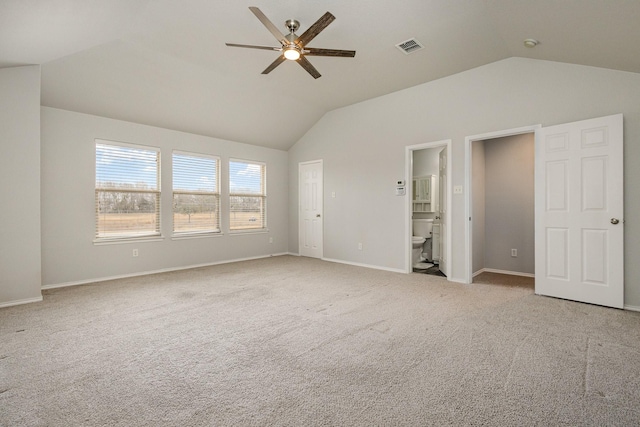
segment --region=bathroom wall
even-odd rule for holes
[[[413,151],[413,177],[419,177],[429,175],[434,175],[436,178],[434,187],[431,191],[435,191],[434,196],[438,201],[438,195],[439,153],[443,148],[441,147],[434,147],[436,148],[431,148]],[[425,213],[417,212],[413,214],[413,218],[422,219],[434,219],[437,214],[436,212],[430,213]]]

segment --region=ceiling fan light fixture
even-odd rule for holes
[[[283,53],[285,58],[289,60],[297,60],[300,58],[301,54],[299,50],[294,47],[289,47],[285,49]]]

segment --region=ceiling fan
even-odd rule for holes
[[[226,43],[226,46],[278,51],[282,53],[279,57],[264,70],[261,74],[268,74],[279,65],[286,60],[290,60],[295,61],[299,64],[312,76],[316,79],[322,76],[313,65],[304,56],[354,57],[356,52],[352,50],[325,49],[308,47],[307,44],[331,23],[336,18],[328,11],[300,36],[295,34],[301,24],[296,19],[290,19],[285,22],[285,26],[289,29],[289,34],[285,35],[280,32],[276,27],[262,12],[258,7],[249,7],[249,8],[268,30],[274,35],[281,45],[280,47],[273,47]]]

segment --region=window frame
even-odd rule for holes
[[[172,164],[172,195],[171,199],[172,225],[172,239],[192,238],[222,235],[221,206],[221,189],[220,180],[221,174],[220,170],[221,164],[221,160],[219,156],[208,154],[191,152],[180,150],[173,150],[171,158]],[[216,201],[217,229],[211,229],[199,231],[175,231],[175,214],[174,210],[176,194],[191,195],[210,195],[216,197]],[[215,161],[215,176],[216,188],[214,192],[200,191],[176,190],[174,181],[175,177],[174,156],[176,154],[190,157],[211,159]]]
[[[264,233],[269,232],[267,218],[267,199],[267,162],[234,158],[229,158],[227,165],[228,167],[228,200],[229,228],[229,234],[241,234]],[[262,199],[262,227],[258,228],[256,227],[232,228],[232,206],[231,199],[234,197],[257,197]],[[236,163],[244,163],[248,165],[257,165],[261,167],[261,193],[233,193],[231,187],[231,162]]]
[[[161,149],[157,147],[129,143],[98,138],[94,138],[94,237],[93,244],[105,244],[118,243],[130,241],[150,241],[163,239],[161,232],[162,228],[161,201]],[[135,150],[147,151],[155,153],[156,175],[156,189],[143,190],[141,189],[123,189],[98,186],[98,145]],[[99,197],[100,193],[119,193],[142,194],[150,194],[154,196],[155,200],[155,207],[154,211],[155,219],[155,231],[142,231],[124,232],[111,235],[100,235],[100,199]]]

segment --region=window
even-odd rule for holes
[[[160,154],[158,149],[146,147],[145,148],[96,140],[96,184],[95,189],[96,239],[114,239],[147,236],[160,235],[160,199],[159,166]]]
[[[255,230],[266,229],[266,165],[262,163],[237,160],[230,160],[229,165],[230,220],[230,231],[245,230]]]
[[[173,228],[174,234],[198,234],[220,232],[219,203],[219,159],[216,157],[196,154],[173,152]]]

